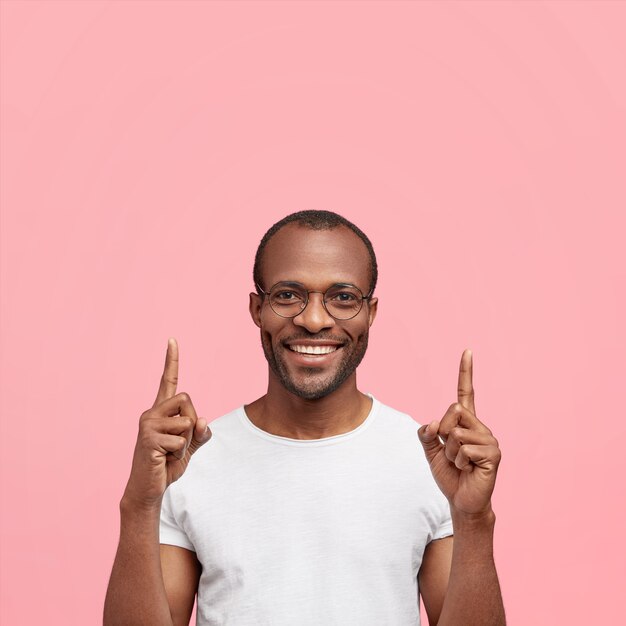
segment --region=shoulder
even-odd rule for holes
[[[378,410],[377,421],[380,427],[388,430],[399,431],[410,431],[415,432],[421,425],[409,414],[391,407],[375,399],[378,405]]]
[[[212,432],[215,433],[226,434],[241,427],[241,411],[244,409],[240,406],[233,410],[210,421],[209,426]]]
[[[414,462],[415,458],[421,459],[424,455],[417,433],[420,425],[412,416],[405,412],[394,408],[374,399],[378,404],[377,413],[372,434],[375,438],[379,448],[389,450],[390,454],[395,455],[407,461]]]
[[[246,439],[243,435],[247,429],[244,424],[244,420],[243,407],[241,406],[233,410],[210,421],[208,425],[212,433],[212,437],[197,453],[204,452],[203,456],[210,454],[214,455],[220,450],[225,448],[229,449],[236,444],[239,448]]]
[[[218,468],[228,464],[229,459],[236,457],[240,458],[240,450],[247,440],[243,435],[245,430],[241,415],[242,407],[238,408],[214,419],[208,423],[212,436],[192,457],[188,468],[176,484],[181,486],[187,484],[194,478],[202,476],[203,480],[207,477],[207,472],[213,472]]]
[[[425,456],[422,444],[419,439],[418,432],[421,424],[409,414],[401,410],[396,409],[379,401],[378,414],[376,420],[375,436],[378,443],[378,449],[387,451],[389,463],[407,463],[414,468],[416,464],[420,469],[420,475],[428,480],[432,480],[432,474]]]

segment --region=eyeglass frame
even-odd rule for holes
[[[279,281],[272,286],[268,292],[262,289],[258,283],[255,283],[256,288],[260,291],[263,296],[269,297],[273,289],[280,284],[284,284],[302,287],[304,292],[306,292],[306,301],[300,311],[294,315],[290,316],[282,315],[275,310],[269,301],[270,309],[278,316],[284,319],[294,319],[304,312],[310,300],[309,293],[317,293],[322,294],[322,304],[327,314],[337,321],[347,321],[355,318],[363,310],[363,302],[371,300],[374,291],[371,288],[367,295],[363,295],[363,293],[358,286],[350,283],[335,283],[329,287],[326,291],[322,292],[318,290],[307,290],[304,285],[295,281]],[[326,293],[337,286],[355,288],[361,295],[360,309],[355,314],[348,318],[337,318],[329,311],[326,305],[325,298]]]

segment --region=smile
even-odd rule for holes
[[[328,345],[322,346],[300,345],[290,345],[289,348],[291,350],[298,353],[312,355],[322,355],[331,353],[337,350],[339,346],[334,346]]]

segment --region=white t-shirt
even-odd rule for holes
[[[197,624],[201,626],[411,626],[420,625],[417,577],[426,543],[452,534],[449,504],[434,481],[417,434],[418,424],[410,417],[374,400],[366,421],[348,433],[316,440],[301,440],[271,435],[252,424],[242,407],[211,422],[212,438],[195,454],[184,475],[166,490],[161,511],[160,542],[194,550],[202,566],[198,592]]]

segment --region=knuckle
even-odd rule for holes
[[[459,442],[460,442],[461,438],[463,434],[463,429],[459,427],[456,427],[452,428],[449,434],[450,437]]]
[[[183,431],[187,429],[189,425],[189,416],[185,414],[181,413],[181,414],[175,416],[176,423],[176,427]]]
[[[467,444],[460,446],[455,460],[460,461],[464,464],[466,463],[469,458],[466,447]]]
[[[496,441],[491,430],[488,427],[481,423],[479,423],[478,426],[477,431],[479,432],[486,437],[489,438],[489,443]]]
[[[178,383],[178,377],[179,376],[170,374],[166,375],[164,374],[162,378],[167,383],[173,385],[177,385]]]
[[[139,440],[142,447],[149,449],[153,449],[154,447],[153,442],[152,433],[148,432],[149,431],[145,431],[140,434]]]
[[[191,399],[188,393],[186,392],[181,392],[178,396],[179,400],[183,403],[187,403],[191,402]]]
[[[194,425],[194,421],[192,417],[187,415],[181,415],[180,418],[180,426],[182,433],[193,429]]]
[[[145,422],[147,421],[141,421],[139,425],[139,432],[140,436],[146,436],[151,430],[150,426]]]

